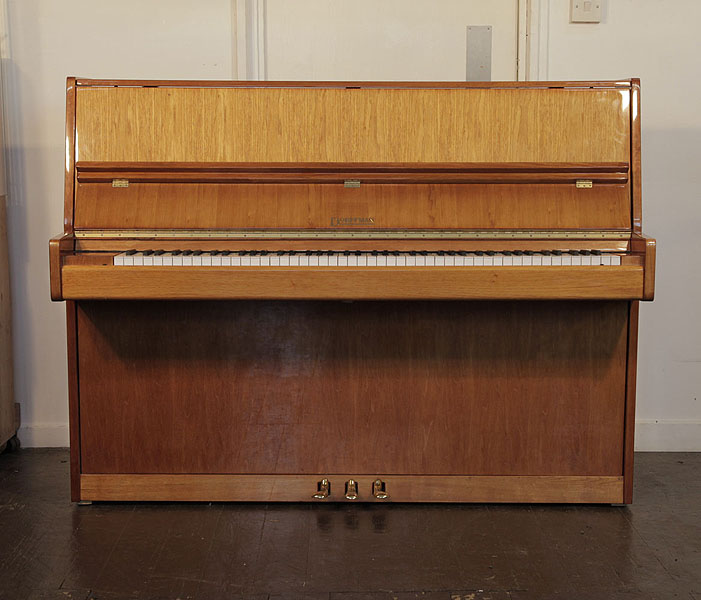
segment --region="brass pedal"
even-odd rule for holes
[[[381,500],[389,499],[389,495],[386,491],[386,485],[382,480],[378,478],[373,483],[372,491],[373,495],[376,499]]]
[[[349,500],[356,500],[358,497],[358,490],[357,481],[351,479],[346,482],[345,489],[345,498]]]
[[[331,493],[331,488],[329,480],[324,478],[317,483],[317,493],[313,494],[312,498],[321,500],[325,499],[329,497]]]

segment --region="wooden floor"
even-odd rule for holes
[[[631,599],[668,599],[701,600],[701,454],[637,454],[635,504],[629,508],[592,506],[381,505],[169,504],[105,504],[81,507],[69,503],[67,450],[43,449],[0,455],[0,598],[4,600],[129,599],[340,600]]]

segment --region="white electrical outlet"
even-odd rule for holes
[[[571,0],[570,21],[572,23],[601,23],[602,9],[603,0]]]

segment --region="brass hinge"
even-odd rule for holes
[[[125,188],[129,187],[129,180],[127,179],[113,179],[112,182],[112,187],[117,188]]]
[[[358,188],[362,185],[361,184],[360,180],[354,179],[344,180],[344,187],[347,188]]]
[[[585,189],[592,188],[593,184],[592,180],[577,180],[576,183],[576,188],[581,189]]]

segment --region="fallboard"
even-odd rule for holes
[[[631,229],[629,166],[626,162],[588,163],[261,163],[132,163],[80,162],[76,165],[77,179],[74,219],[75,230],[88,229],[261,229],[438,230],[461,229]]]

